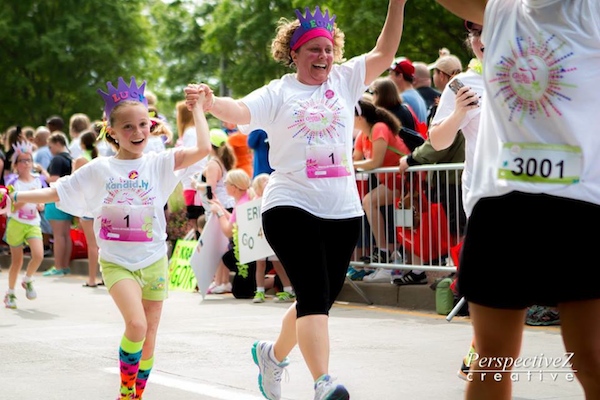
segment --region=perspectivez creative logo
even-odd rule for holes
[[[475,352],[468,355],[467,361],[470,366],[470,370],[467,376],[467,381],[482,380],[480,381],[493,380],[497,382],[508,379],[514,382],[524,381],[528,382],[535,381],[541,382],[548,381],[555,381],[562,379],[571,382],[575,380],[575,374],[577,371],[573,369],[572,359],[574,354],[569,352],[559,356],[547,356],[543,354],[528,357],[528,356],[514,358],[512,357],[484,357]]]

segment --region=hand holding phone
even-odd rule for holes
[[[453,79],[448,85],[452,91],[456,94],[465,85],[458,79]],[[476,97],[475,100],[467,105],[472,106],[473,106],[478,104],[478,100]]]

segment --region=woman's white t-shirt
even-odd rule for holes
[[[334,65],[326,82],[320,85],[305,85],[297,80],[295,74],[288,74],[251,93],[242,99],[251,112],[251,130],[258,126],[269,132],[269,162],[274,170],[265,189],[262,205],[263,212],[277,206],[295,206],[321,218],[339,219],[362,216],[363,210],[360,202],[352,164],[352,140],[355,106],[365,90],[365,55],[351,59],[342,65]]]

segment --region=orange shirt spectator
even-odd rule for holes
[[[236,158],[236,164],[234,168],[241,169],[248,173],[249,178],[253,176],[253,154],[251,149],[248,145],[247,140],[247,136],[238,130],[237,130],[229,134],[228,139],[228,143],[234,151]]]

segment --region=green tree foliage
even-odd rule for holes
[[[291,71],[273,60],[270,54],[270,44],[273,37],[278,19],[282,16],[287,16],[290,20],[294,17],[292,3],[287,0],[222,0],[218,4],[204,27],[205,35],[205,41],[202,47],[203,53],[219,55],[219,69],[215,75],[219,82],[219,93],[237,96],[245,94],[279,76]]]
[[[56,114],[67,120],[75,112],[85,112],[93,119],[101,117],[102,102],[95,89],[105,87],[105,82],[111,79],[115,84],[119,76],[143,75],[153,60],[148,50],[154,44],[147,18],[142,13],[145,0],[104,0],[100,2],[81,0],[17,0],[0,2],[0,69],[3,79],[3,89],[0,93],[0,126],[2,130],[13,124],[42,126],[48,116]]]
[[[279,18],[295,19],[294,8],[304,9],[308,4],[298,0],[122,0],[12,0],[0,2],[0,67],[4,90],[0,91],[0,131],[16,123],[36,126],[44,123],[48,115],[59,114],[66,120],[75,112],[86,112],[92,119],[100,118],[102,103],[95,89],[104,88],[106,80],[116,83],[118,76],[134,76],[148,80],[148,87],[159,97],[159,110],[174,122],[173,104],[183,98],[182,89],[189,82],[208,82],[218,94],[240,97],[276,78],[293,71],[272,60],[270,47]],[[433,62],[437,57],[439,48],[446,47],[461,58],[465,67],[470,57],[463,44],[465,33],[462,21],[449,13],[433,0],[412,0],[407,3],[403,37],[397,55],[407,57],[415,61]],[[329,0],[319,6],[337,15],[336,21],[346,36],[345,57],[349,58],[369,51],[374,47],[385,18],[388,2],[380,0]]]
[[[434,0],[421,0],[417,1],[408,1],[406,5],[403,33],[397,56],[403,56],[415,61],[430,63],[437,59],[439,48],[446,47],[460,58],[466,66],[471,56],[467,51],[463,44],[466,34],[463,21],[446,11]],[[378,0],[331,0],[331,9],[338,15],[337,20],[338,26],[345,32],[346,38],[345,57],[350,58],[368,51],[374,47],[383,25],[389,2]]]

